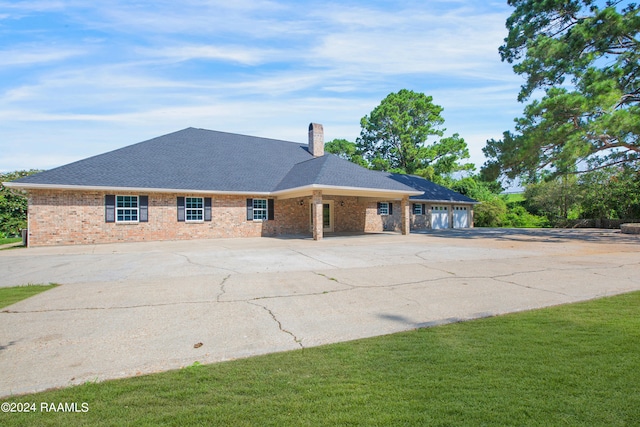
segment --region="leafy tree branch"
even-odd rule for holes
[[[506,23],[509,33],[499,51],[503,60],[512,64],[515,72],[527,78],[518,96],[521,103],[534,98],[525,108],[523,117],[516,119],[515,132],[505,132],[502,140],[489,140],[484,150],[488,160],[484,167],[486,174],[495,176],[502,174],[511,179],[519,177],[528,181],[535,180],[541,170],[562,174],[624,164],[636,169],[640,168],[640,44],[638,37],[640,30],[639,9],[634,3],[623,1],[565,0],[536,1],[532,0],[510,0],[509,4],[516,8]]]

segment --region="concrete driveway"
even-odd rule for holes
[[[197,362],[208,363],[390,333],[422,327],[590,299],[640,289],[640,237],[601,230],[513,230],[477,229],[436,231],[406,236],[387,234],[330,237],[318,242],[308,239],[258,238],[0,250],[0,287],[54,282],[62,286],[0,310],[0,397],[86,382],[144,374],[183,367]]]

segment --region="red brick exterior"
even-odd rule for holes
[[[311,197],[287,199],[274,199],[274,220],[254,221],[247,220],[246,198],[266,198],[258,195],[252,196],[176,193],[142,193],[48,190],[31,190],[29,194],[29,246],[113,243],[118,242],[176,240],[285,235],[312,236],[311,219]],[[393,214],[382,216],[377,214],[377,202],[368,200],[362,201],[356,197],[326,196],[322,200],[333,200],[333,223],[335,232],[377,232],[385,230],[401,231],[401,201],[393,201]],[[105,220],[105,194],[130,195],[148,195],[148,222],[130,223],[110,223]],[[178,222],[177,217],[177,197],[212,197],[212,221],[194,222]],[[416,215],[411,214],[411,229],[428,228],[428,215]]]

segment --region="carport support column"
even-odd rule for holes
[[[401,205],[401,229],[402,235],[406,235],[410,234],[410,207],[409,198],[410,197],[406,196],[402,198]]]
[[[322,240],[323,236],[323,204],[322,191],[318,190],[314,190],[312,196],[312,216],[313,238],[315,240]]]

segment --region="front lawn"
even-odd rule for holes
[[[33,402],[37,408],[36,413],[0,413],[0,425],[150,425],[316,426],[320,425],[459,426],[463,425],[610,426],[638,425],[640,418],[640,292],[592,301],[355,341],[204,366],[198,364],[181,370],[129,379],[97,383],[9,399],[8,402]],[[41,404],[75,403],[79,413],[41,412]]]
[[[10,305],[11,305],[57,286],[57,284],[51,284],[47,285],[31,285],[12,287],[4,288],[0,287],[0,309]],[[2,345],[1,341],[0,345]]]

